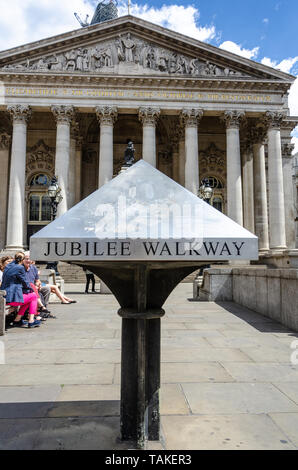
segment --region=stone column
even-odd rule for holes
[[[56,120],[57,125],[56,146],[55,173],[58,179],[58,184],[61,189],[62,200],[58,206],[57,213],[57,218],[67,211],[69,207],[69,175],[70,153],[70,126],[71,122],[74,118],[74,107],[61,105],[62,106],[52,106],[52,111]]]
[[[6,240],[6,229],[7,207],[8,187],[9,165],[9,154],[11,142],[11,136],[4,130],[0,132],[0,160],[1,164],[0,179],[0,215],[1,213],[0,222],[0,251],[4,249]]]
[[[285,217],[286,239],[286,244],[289,249],[295,249],[295,210],[293,184],[293,156],[294,144],[288,143],[283,143],[281,147],[282,149],[282,155],[283,177],[284,189],[285,211]]]
[[[98,121],[100,125],[100,135],[99,158],[99,164],[98,187],[100,187],[112,179],[113,175],[113,125],[117,118],[118,114],[117,108],[109,106],[99,106],[95,108]]]
[[[13,129],[11,154],[10,175],[9,192],[7,218],[7,233],[6,250],[22,250],[24,247],[24,232],[25,210],[25,182],[26,160],[27,125],[32,113],[30,106],[18,105],[8,106],[8,110],[11,115],[13,122]]]
[[[79,136],[76,141],[76,146],[75,175],[75,204],[76,204],[81,201],[82,184],[81,180],[82,176],[82,157],[83,141],[83,137]]]
[[[179,150],[179,181],[180,185],[185,186],[185,135],[184,126],[183,128],[181,127],[179,135],[179,140],[178,144]]]
[[[70,129],[70,154],[69,171],[68,178],[69,182],[68,205],[68,209],[74,206],[75,202],[76,184],[76,146],[77,126],[77,122],[72,122]]]
[[[244,116],[245,113],[241,111],[226,111],[223,118],[225,122],[226,126],[227,154],[227,215],[237,223],[243,226],[243,214],[242,191],[241,163],[239,129],[241,120]]]
[[[241,153],[242,154],[243,184],[243,226],[253,234],[255,230],[254,215],[254,190],[253,167],[253,151],[251,143],[247,140],[243,145]]]
[[[160,108],[143,107],[139,109],[139,119],[143,125],[143,138],[142,155],[143,159],[149,163],[156,168],[156,126],[157,120],[160,114]]]
[[[173,180],[179,183],[179,143],[178,141],[174,141],[172,147],[172,176]]]
[[[199,120],[203,117],[203,109],[183,109],[180,114],[180,118],[182,123],[185,127],[185,188],[192,192],[196,195],[198,195],[199,183],[199,161],[198,154],[199,156],[198,139],[198,124]]]
[[[254,181],[254,195],[255,217],[255,233],[258,237],[259,241],[259,252],[267,252],[269,248],[268,206],[267,201],[267,186],[266,175],[264,142],[266,133],[263,128],[254,129],[252,140],[253,144],[253,159]]]
[[[268,128],[268,157],[269,201],[269,227],[270,249],[275,250],[282,250],[286,248],[285,214],[284,196],[283,175],[282,162],[281,143],[280,128],[284,115],[283,113],[273,112],[266,112],[265,118]]]

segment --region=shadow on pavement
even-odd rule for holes
[[[120,401],[75,401],[68,402],[0,403],[0,450],[81,450],[85,449],[92,450],[118,450],[135,449],[133,443],[120,441]]]

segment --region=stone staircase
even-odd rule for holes
[[[58,270],[65,283],[72,283],[76,284],[76,283],[80,284],[86,282],[86,277],[84,272],[82,268],[78,266],[75,265],[62,262],[59,262],[58,266]],[[196,271],[186,277],[182,282],[185,283],[192,283],[198,271]],[[39,264],[40,268],[46,267],[40,264]]]

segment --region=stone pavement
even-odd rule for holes
[[[292,365],[290,358],[294,351],[291,347],[292,342],[298,339],[298,335],[271,320],[233,303],[219,303],[195,302],[188,300],[192,295],[192,283],[178,286],[165,304],[166,315],[162,320],[162,367],[161,412],[162,438],[160,443],[149,442],[148,449],[184,450],[197,449],[298,449],[298,365]],[[67,285],[66,289],[79,303],[70,305],[51,304],[51,311],[57,314],[57,319],[50,319],[38,329],[10,329],[4,338],[6,363],[0,366],[0,449],[100,449],[111,450],[132,448],[119,441],[120,357],[121,320],[116,313],[118,306],[114,296],[95,294],[83,295],[84,285]]]

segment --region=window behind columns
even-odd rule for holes
[[[213,191],[213,195],[210,202],[212,206],[221,212],[224,212],[224,187],[223,183],[218,177],[210,175],[206,175],[208,176],[204,176],[201,180],[200,185],[202,184],[203,180],[208,180],[209,186],[212,187]]]
[[[31,179],[29,184],[28,205],[27,242],[29,246],[29,240],[32,235],[37,232],[51,221],[51,204],[50,199],[47,195],[47,191],[51,180],[51,175],[44,173],[39,173],[34,175]]]

